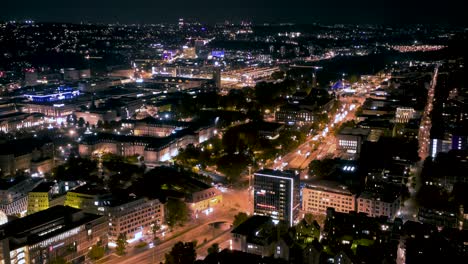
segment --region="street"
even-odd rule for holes
[[[336,129],[345,122],[354,119],[356,111],[365,102],[365,97],[351,96],[353,97],[341,97],[340,100],[342,106],[338,111],[335,116],[330,117],[330,122],[320,131],[314,136],[307,137],[306,141],[297,148],[279,159],[276,160],[272,166],[273,169],[294,169],[305,170],[311,161],[317,159],[322,159],[326,157],[334,157],[338,156],[336,152],[337,147],[336,144],[336,138],[332,132],[331,134],[332,129]]]
[[[235,215],[239,212],[249,212],[250,204],[249,199],[239,199],[239,197],[244,197],[248,196],[247,190],[227,190],[223,195],[223,200],[222,204],[214,208],[213,212],[208,215],[199,215],[198,219],[193,219],[183,227],[174,232],[165,236],[168,238],[162,240],[152,248],[146,247],[142,249],[134,249],[135,243],[127,246],[127,255],[123,256],[118,256],[113,254],[98,262],[102,264],[109,264],[126,263],[130,264],[143,263],[157,263],[164,262],[165,253],[166,255],[178,241],[189,242],[197,240],[197,253],[200,256],[206,256],[208,247],[215,243],[225,245],[230,238],[231,225]]]

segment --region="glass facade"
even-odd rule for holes
[[[269,216],[276,220],[281,220],[293,225],[295,219],[297,218],[300,204],[299,183],[299,175],[291,171],[262,170],[254,174],[254,214]]]

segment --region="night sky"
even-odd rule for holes
[[[197,0],[108,0],[8,0],[0,5],[0,20],[17,20],[30,19],[38,21],[59,22],[100,22],[143,23],[176,22],[179,17],[196,20],[205,23],[221,22],[227,20],[235,22],[242,20],[249,20],[255,23],[269,22],[322,23],[364,23],[397,24],[429,23],[466,25],[468,20],[465,16],[464,11],[463,0],[397,0],[393,1],[385,0],[296,0]]]

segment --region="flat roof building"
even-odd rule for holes
[[[347,186],[341,185],[337,182],[321,180],[305,185],[302,190],[302,209],[307,212],[318,214],[326,214],[327,208],[334,208],[338,212],[348,213],[356,210],[356,196]]]
[[[15,263],[49,263],[54,260],[62,258],[68,263],[81,263],[85,261],[90,248],[97,243],[107,244],[107,237],[108,225],[105,217],[92,214],[85,213],[81,210],[64,206],[56,206],[46,210],[21,218],[12,221],[0,226],[0,263],[8,264]]]
[[[267,169],[263,169],[254,173],[254,214],[268,216],[277,221],[281,220],[287,222],[289,226],[292,226],[298,215],[300,206],[299,179],[300,181],[299,175],[292,171],[283,171]]]

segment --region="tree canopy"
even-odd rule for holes
[[[207,250],[207,253],[210,254],[214,254],[219,252],[220,251],[219,244],[217,243],[212,244]]]
[[[186,222],[189,218],[189,210],[184,202],[178,199],[168,199],[167,203],[166,204],[166,210],[167,214],[166,219],[167,222],[170,227],[173,227],[178,224],[182,224]]]
[[[54,179],[61,180],[87,180],[92,173],[97,171],[97,163],[93,160],[82,158],[75,158],[72,154],[67,162],[54,168],[52,171],[52,175]]]
[[[234,216],[233,225],[235,227],[239,226],[241,224],[246,221],[249,217],[245,212],[240,212]]]
[[[196,248],[195,250],[196,244],[193,242],[182,242],[178,241],[173,247],[169,253],[165,254],[165,263],[168,264],[191,264],[195,262],[196,258]]]
[[[118,255],[125,255],[126,253],[126,247],[128,244],[126,236],[124,233],[120,233],[122,234],[119,234],[117,241],[116,251]]]

